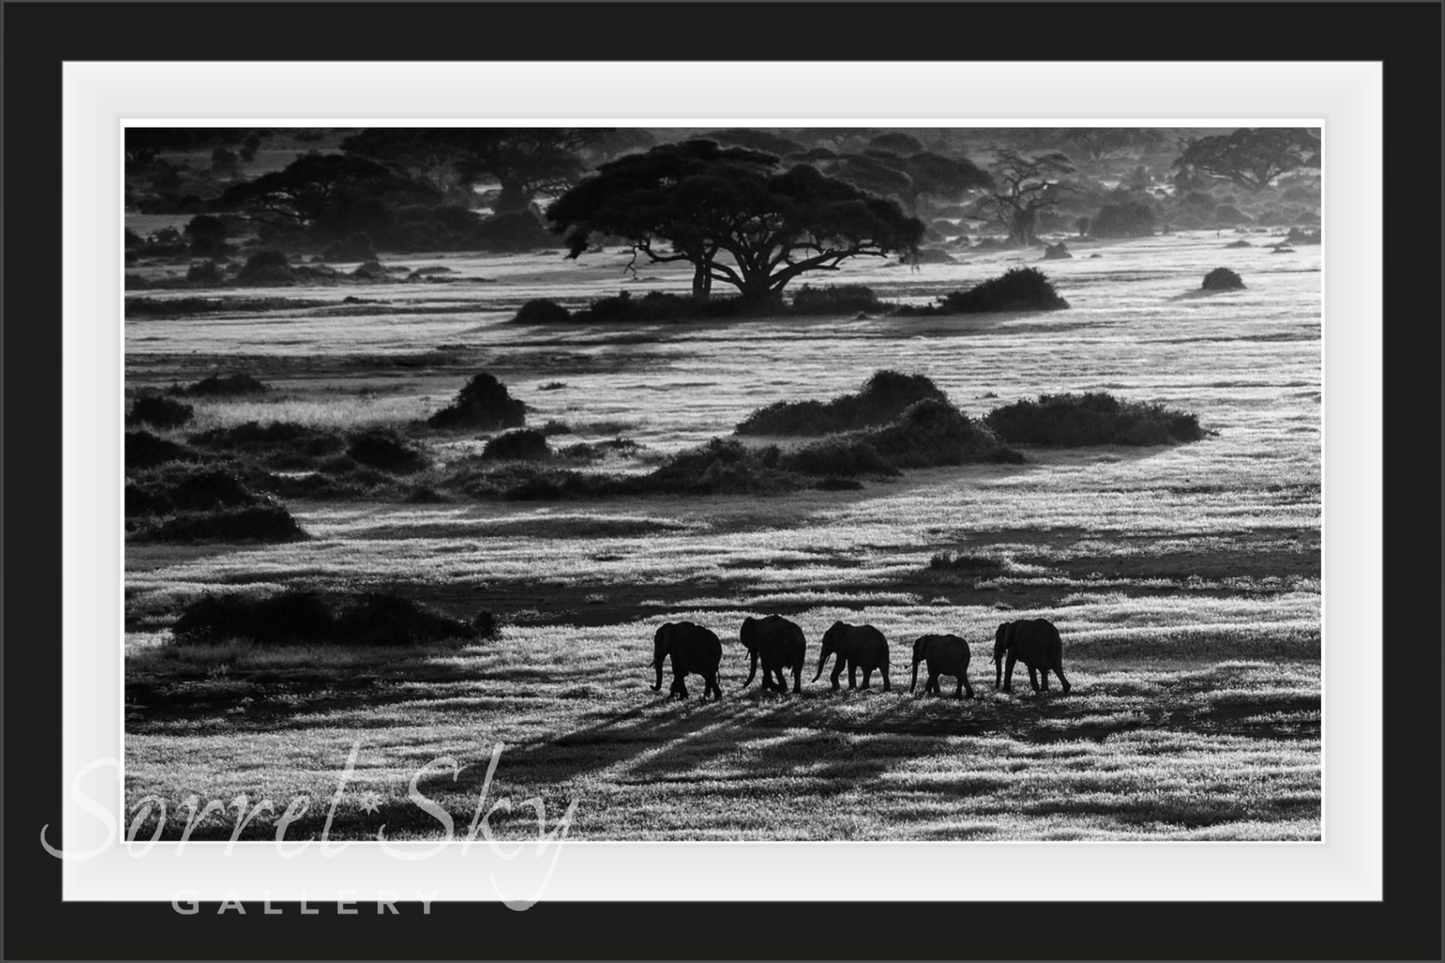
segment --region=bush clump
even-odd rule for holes
[[[342,433],[291,422],[272,422],[265,425],[252,421],[226,428],[216,428],[189,437],[190,444],[212,451],[246,455],[264,460],[270,467],[281,470],[311,468],[318,459],[340,453],[347,444]]]
[[[1203,278],[1202,289],[1206,291],[1223,291],[1243,289],[1245,286],[1239,274],[1229,269],[1221,267],[1212,270]]]
[[[190,405],[169,399],[159,395],[147,394],[137,398],[132,407],[127,419],[128,423],[149,425],[159,428],[174,428],[190,422],[194,416],[194,408]]]
[[[513,319],[513,323],[528,324],[542,324],[565,323],[571,320],[571,312],[554,301],[545,298],[529,300],[523,304]]]
[[[223,283],[224,279],[222,272],[216,262],[212,260],[208,260],[190,266],[185,277],[188,283],[206,286],[217,286]]]
[[[483,448],[482,459],[492,461],[543,461],[553,456],[544,433],[535,429],[522,428],[506,432],[489,440]]]
[[[932,556],[928,565],[929,570],[973,577],[983,577],[1001,574],[1006,566],[1002,561],[989,557],[960,552],[949,552],[945,551]]]
[[[248,541],[279,543],[303,540],[308,537],[288,511],[276,502],[232,508],[221,508],[207,511],[185,512],[166,518],[153,528],[137,533],[141,537],[161,541],[186,542],[211,541],[234,542]]]
[[[262,393],[269,390],[267,385],[245,372],[229,375],[214,374],[183,388],[172,389],[174,393],[196,397],[206,397],[229,396]]]
[[[274,250],[262,250],[250,256],[235,278],[237,283],[250,286],[287,285],[296,284],[296,275],[284,253]]]
[[[1025,400],[992,410],[983,420],[1005,443],[1074,447],[1109,445],[1146,446],[1186,443],[1202,439],[1207,434],[1200,426],[1196,415],[1169,409],[1159,404],[1123,401],[1104,391],[1080,394],[1041,395],[1036,402]]]
[[[1055,244],[1050,244],[1046,245],[1043,259],[1047,260],[1058,259],[1072,259],[1073,255],[1068,250],[1064,242],[1061,241]]]
[[[1302,245],[1317,245],[1321,244],[1322,236],[1322,231],[1307,231],[1296,228],[1291,228],[1286,237],[1286,243]]]
[[[738,435],[823,435],[885,424],[895,419],[917,401],[932,399],[946,402],[946,395],[927,376],[904,374],[890,370],[881,370],[874,373],[858,392],[827,401],[777,402],[750,414],[734,429]]]
[[[864,433],[862,438],[898,469],[985,462],[996,463],[1021,463],[1025,460],[1021,454],[1003,446],[992,429],[964,414],[944,400],[928,399],[913,404],[892,424]]]
[[[475,639],[482,635],[478,626],[437,613],[408,599],[391,594],[367,593],[341,602],[335,611],[317,592],[290,590],[261,599],[238,594],[206,595],[187,606],[172,627],[174,641],[189,644],[222,643],[242,638],[261,644],[337,644],[394,647],[408,647],[455,639]]]
[[[459,392],[453,404],[432,415],[427,422],[432,428],[495,430],[524,426],[526,406],[522,401],[511,397],[506,387],[494,376],[486,372],[481,372],[473,377]]]
[[[162,438],[148,431],[127,431],[125,439],[125,466],[127,471],[150,468],[172,461],[192,459],[192,453],[186,447]]]
[[[410,447],[393,431],[386,429],[373,429],[353,436],[346,452],[347,456],[359,464],[393,474],[413,474],[428,467],[428,460],[424,454]]]
[[[371,235],[358,231],[348,235],[343,239],[332,242],[324,250],[322,256],[326,261],[356,262],[377,262],[378,258]]]
[[[1042,272],[1035,268],[1014,268],[999,277],[986,280],[967,290],[952,292],[941,298],[939,304],[920,307],[905,306],[896,313],[907,316],[1050,310],[1068,309],[1069,303],[1057,293],[1052,284]]]
[[[1126,203],[1115,205],[1105,205],[1093,219],[1090,228],[1091,235],[1098,238],[1144,237],[1152,236],[1154,227],[1154,216],[1152,210],[1146,205],[1138,203]]]
[[[789,312],[796,315],[855,315],[860,312],[867,313],[882,313],[890,307],[879,299],[872,289],[862,284],[849,284],[814,288],[806,284],[794,293]]]

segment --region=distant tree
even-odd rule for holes
[[[232,175],[237,172],[239,160],[237,153],[225,147],[219,146],[213,149],[211,156],[213,174]]]
[[[751,128],[731,128],[704,133],[700,138],[714,141],[724,146],[735,146],[782,157],[804,152],[805,146],[785,137],[763,130]]]
[[[746,300],[761,302],[776,299],[791,280],[807,272],[833,270],[845,259],[915,250],[926,228],[919,220],[905,216],[895,202],[871,196],[850,184],[801,164],[779,173],[777,156],[700,139],[660,146],[607,163],[552,204],[546,212],[557,233],[565,233],[571,259],[586,251],[594,233],[627,237],[635,251],[654,263],[687,262],[694,266],[693,296],[706,301],[714,279],[735,286]]]
[[[338,154],[306,154],[299,157],[284,169],[265,174],[252,181],[232,185],[221,196],[222,206],[243,211],[249,218],[283,229],[311,233],[323,219],[358,201],[376,201],[381,195],[420,191],[416,182],[399,176],[380,164],[361,157]]]
[[[218,148],[230,148],[242,144],[251,136],[258,136],[257,132],[233,128],[128,127],[125,132],[125,160],[128,173],[135,173],[150,165],[160,153],[210,152]]]
[[[1315,130],[1300,128],[1244,128],[1227,135],[1218,135],[1181,141],[1181,154],[1172,164],[1176,172],[1176,184],[1182,188],[1199,186],[1201,175],[1228,180],[1253,192],[1261,191],[1282,174],[1301,168],[1318,168],[1320,164],[1320,138]]]
[[[1134,142],[1129,128],[1069,128],[1064,142],[1081,150],[1091,159],[1096,161],[1115,153],[1122,151]]]
[[[997,159],[991,169],[995,179],[995,190],[983,203],[997,221],[1008,230],[1010,243],[1021,245],[1033,245],[1040,211],[1060,204],[1059,191],[1072,190],[1071,186],[1061,180],[1062,176],[1075,171],[1067,155],[1058,152],[1028,157],[1012,149],[993,147]]]
[[[493,180],[500,184],[500,194],[493,208],[496,215],[526,211],[539,194],[557,194],[577,183],[586,168],[577,152],[609,131],[603,128],[476,128],[372,128],[347,138],[341,145],[343,151],[386,163],[411,176],[423,177],[444,193],[454,184],[470,185]]]
[[[906,155],[920,153],[925,150],[925,145],[915,136],[899,132],[890,132],[870,138],[869,145],[871,149],[881,150],[893,154]]]
[[[1074,224],[1081,238],[1087,235],[1091,222],[1090,217],[1080,217],[1075,220]]]
[[[1092,224],[1092,235],[1099,238],[1134,237],[1153,235],[1154,219],[1152,210],[1146,205],[1138,203],[1124,203],[1104,206],[1094,218]]]
[[[845,180],[870,193],[898,199],[907,212],[916,217],[919,213],[919,201],[926,196],[942,202],[956,201],[970,191],[993,186],[989,175],[967,158],[945,156],[929,151],[921,151],[905,156],[875,146],[862,154],[845,154],[823,162],[821,166],[829,175]],[[900,134],[875,137],[872,143],[917,140]],[[816,151],[811,151],[803,157],[819,156]]]
[[[262,133],[253,131],[246,137],[242,143],[238,153],[241,161],[248,162],[253,161],[262,141]]]

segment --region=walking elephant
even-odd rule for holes
[[[1049,620],[1041,618],[1002,623],[997,629],[993,656],[996,670],[995,689],[1011,692],[1011,678],[1016,661],[1022,661],[1028,669],[1031,686],[1034,691],[1048,691],[1050,670],[1056,674],[1061,684],[1063,693],[1067,694],[1072,689],[1062,669],[1062,642],[1057,628]],[[1042,687],[1037,676],[1038,671],[1042,673]]]
[[[783,672],[790,671],[793,678],[793,693],[801,693],[801,676],[806,660],[806,639],[800,627],[788,619],[775,615],[770,615],[760,619],[745,618],[739,632],[739,639],[750,655],[750,673],[742,688],[749,686],[755,677],[760,661],[763,669],[762,691],[774,690],[785,693],[789,690]]]
[[[656,693],[661,689],[664,658],[671,658],[673,680],[668,698],[686,699],[688,695],[684,680],[689,673],[702,676],[705,682],[704,699],[713,694],[719,701],[722,696],[719,681],[719,671],[722,649],[718,636],[708,629],[688,621],[674,623],[668,622],[657,629],[654,640],[654,660],[650,667],[656,671],[656,680],[651,689]]]
[[[954,698],[961,698],[964,691],[971,700],[974,694],[967,676],[967,671],[971,657],[970,647],[964,639],[952,634],[929,634],[916,639],[913,647],[911,693],[916,686],[919,663],[926,661],[928,676],[925,686],[925,693],[942,694],[938,680],[941,675],[955,676],[958,681]]]
[[[863,688],[869,688],[872,672],[881,670],[884,691],[889,691],[889,653],[887,640],[881,632],[871,625],[856,626],[839,621],[833,624],[822,637],[820,657],[814,683],[821,677],[824,666],[830,655],[837,654],[831,677],[831,686],[834,691],[839,689],[839,678],[845,667],[848,671],[850,689],[857,688],[856,675],[860,669],[863,674]]]

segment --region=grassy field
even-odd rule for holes
[[[688,275],[659,269],[628,283],[622,254],[413,258],[398,264],[451,266],[454,282],[232,291],[312,302],[275,309],[127,321],[128,392],[244,369],[275,387],[260,400],[196,400],[197,422],[169,436],[259,419],[332,427],[398,426],[442,464],[477,453],[486,435],[430,433],[407,425],[442,407],[474,372],[491,371],[529,405],[528,424],[565,421],[571,442],[626,437],[645,447],[606,470],[642,473],[662,457],[721,435],[765,403],[839,396],[882,367],[930,376],[970,416],[1041,393],[1100,391],[1196,413],[1209,438],[1169,448],[1022,449],[1028,463],[921,469],[853,491],[807,491],[771,497],[619,497],[546,503],[456,500],[440,504],[287,501],[311,540],[278,545],[127,544],[126,795],[133,810],[150,794],[168,800],[167,838],[181,835],[181,800],[313,800],[287,838],[318,834],[352,745],[361,747],[330,831],[334,838],[435,837],[441,826],[406,797],[412,777],[433,759],[451,755],[464,768],[423,773],[418,788],[468,825],[495,745],[506,745],[488,799],[542,797],[553,819],[574,799],[573,839],[1318,839],[1320,835],[1320,250],[1229,249],[1212,231],[1100,244],[1070,242],[1076,259],[1041,265],[1073,308],[1061,312],[960,317],[760,319],[748,322],[541,328],[505,324],[522,301],[546,295],[570,307],[620,289],[686,291]],[[497,638],[414,650],[174,645],[168,627],[182,606],[204,593],[284,587],[393,591],[462,618],[490,609],[503,624]],[[711,626],[724,641],[722,703],[665,703],[647,687],[654,627],[683,618]],[[994,692],[988,652],[998,622],[1042,615],[1059,625],[1073,693],[1032,695],[1020,666],[1012,696]],[[810,640],[802,698],[738,690],[748,670],[736,630],[747,614],[789,615]],[[885,299],[919,304],[1038,256],[995,251],[943,265],[850,264],[827,282],[869,284]],[[876,624],[892,643],[893,689],[835,693],[812,678],[821,634],[835,619]],[[972,702],[907,693],[911,640],[931,631],[956,633],[973,643]],[[1206,297],[1193,292],[1215,266],[1238,270],[1248,288]],[[930,569],[931,556],[951,550],[992,560],[975,571]],[[530,806],[492,820],[504,835],[535,835]],[[198,823],[191,838],[229,838],[232,809]],[[250,824],[244,838],[272,838],[269,815]]]

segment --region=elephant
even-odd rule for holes
[[[926,660],[928,671],[925,693],[942,694],[938,680],[940,675],[952,675],[958,680],[954,698],[961,698],[964,692],[972,700],[974,693],[967,677],[967,671],[971,657],[970,647],[964,639],[952,634],[929,634],[916,639],[913,649],[911,693],[916,686],[919,663]]]
[[[1011,677],[1016,661],[1023,661],[1028,668],[1031,686],[1034,691],[1048,691],[1050,670],[1058,676],[1064,694],[1072,689],[1062,669],[1062,642],[1057,628],[1049,620],[1041,618],[1002,623],[997,629],[993,656],[996,670],[995,688],[1007,692],[1011,692]],[[1037,670],[1042,672],[1042,687],[1036,675]]]
[[[750,655],[750,673],[742,688],[746,688],[753,681],[760,661],[763,668],[763,691],[775,690],[786,694],[788,690],[783,671],[789,670],[793,677],[793,693],[801,693],[801,676],[806,660],[806,639],[800,627],[788,619],[775,615],[770,615],[760,619],[745,618],[739,632],[739,639]]]
[[[689,674],[700,674],[705,680],[704,699],[713,694],[719,701],[722,697],[719,680],[719,669],[722,651],[721,641],[711,630],[688,621],[674,623],[668,622],[657,629],[654,640],[654,660],[650,667],[656,670],[656,682],[651,688],[655,693],[661,689],[664,658],[671,657],[673,680],[668,698],[686,699],[688,694],[683,678]]]
[[[831,675],[832,690],[839,690],[839,676],[847,666],[850,689],[856,688],[856,672],[861,669],[863,673],[863,688],[869,688],[871,674],[876,670],[881,670],[884,692],[889,691],[889,653],[887,640],[881,632],[871,625],[855,626],[838,620],[823,634],[818,669],[813,682],[818,681],[829,656],[836,652],[837,656]]]

